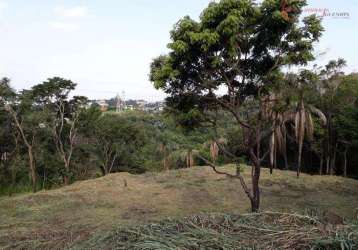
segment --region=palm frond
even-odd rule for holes
[[[298,140],[299,137],[300,125],[300,112],[297,112],[295,115],[295,136]]]
[[[282,126],[278,126],[275,131],[276,143],[275,142],[276,146],[276,150],[281,153],[282,151],[283,143],[283,139]]]
[[[212,141],[210,145],[210,153],[211,159],[214,163],[217,159],[219,154],[219,148],[216,142],[214,141]]]
[[[323,123],[324,127],[327,123],[327,119],[324,113],[320,110],[313,106],[309,106],[310,111],[314,114],[318,116]]]
[[[311,141],[313,140],[314,130],[314,125],[312,117],[310,113],[309,112],[305,112],[305,116],[307,121],[305,124],[306,134],[308,140]]]
[[[270,166],[272,167],[274,165],[274,161],[275,147],[275,136],[276,135],[272,134],[270,142]]]

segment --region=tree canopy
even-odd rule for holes
[[[282,75],[281,69],[285,66],[298,65],[304,65],[314,59],[313,52],[313,46],[318,40],[323,30],[319,19],[314,16],[305,17],[301,23],[299,18],[306,1],[290,1],[289,8],[282,9],[281,0],[271,1],[265,1],[261,4],[257,4],[253,1],[224,0],[219,2],[213,2],[203,11],[198,22],[187,16],[178,21],[171,33],[171,41],[168,45],[170,52],[157,58],[152,62],[150,78],[156,88],[162,89],[171,96],[167,100],[169,105],[187,112],[192,109],[207,109],[217,105],[228,109],[236,115],[234,108],[249,98],[257,96],[261,92],[269,91]],[[217,91],[223,89],[223,94],[219,95]]]

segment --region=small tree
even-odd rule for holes
[[[168,94],[167,105],[174,110],[191,114],[195,121],[204,121],[208,111],[225,109],[235,118],[237,125],[242,127],[246,135],[245,142],[246,150],[253,164],[252,179],[252,191],[247,187],[238,170],[235,176],[240,179],[243,187],[251,203],[252,211],[258,211],[260,204],[260,195],[259,182],[261,170],[261,164],[267,153],[262,152],[261,143],[275,130],[274,121],[264,117],[263,112],[265,98],[282,74],[279,70],[285,66],[305,64],[314,58],[312,54],[313,45],[319,38],[323,30],[318,19],[314,16],[305,17],[301,26],[299,19],[302,9],[306,5],[305,1],[295,0],[291,1],[267,0],[259,4],[249,0],[240,1],[236,0],[223,0],[219,2],[213,2],[202,12],[199,22],[193,20],[189,17],[185,17],[179,21],[171,32],[171,42],[168,46],[170,50],[169,54],[158,57],[152,62],[151,67],[150,79],[158,89],[162,89]],[[219,173],[213,164],[209,164]]]
[[[109,174],[118,169],[120,163],[127,164],[123,167],[134,167],[132,166],[127,166],[136,163],[133,163],[139,155],[139,149],[144,143],[144,139],[143,130],[141,129],[139,124],[135,124],[118,114],[106,114],[99,118],[95,125],[94,136],[97,143],[96,153],[100,162],[100,167],[103,175]]]

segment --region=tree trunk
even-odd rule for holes
[[[256,162],[254,165],[254,169],[252,179],[253,198],[251,200],[251,211],[254,213],[259,211],[260,205],[260,194],[259,183],[261,168],[259,162]]]
[[[68,178],[67,173],[64,177],[64,185],[69,185],[69,176]]]
[[[11,189],[9,191],[9,196],[12,196],[12,193],[16,185],[16,172],[14,168],[15,167],[12,167],[11,172]]]
[[[297,174],[297,178],[301,177],[300,176],[301,167],[302,155],[302,149],[300,146],[298,159]]]
[[[277,147],[275,146],[273,150],[273,160],[270,168],[270,172],[271,176],[273,174],[273,170],[277,168]]]
[[[273,170],[276,158],[275,160],[275,154],[276,154],[275,150],[276,146],[275,144],[276,144],[274,132],[271,137],[270,148],[270,172],[271,176],[273,174]]]
[[[1,164],[1,157],[5,158],[4,159],[3,161],[4,171],[5,176],[9,176],[10,174],[10,159],[9,159],[10,157],[8,153],[6,152],[5,152],[2,157],[0,154],[0,166]]]
[[[191,149],[187,151],[186,160],[187,169],[188,168],[190,168],[194,166],[194,161],[192,151]]]
[[[301,95],[300,108],[299,113],[298,130],[297,134],[298,138],[298,145],[299,149],[298,156],[297,177],[298,178],[299,178],[301,169],[302,159],[303,144],[305,135],[305,113],[303,101],[303,97]]]
[[[37,191],[36,188],[36,175],[35,164],[34,160],[32,147],[28,147],[29,164],[30,168],[30,172],[32,183],[32,189],[34,193]]]
[[[69,175],[70,171],[70,169],[69,162],[65,160],[64,162],[65,164],[65,168],[66,172],[64,176],[64,183],[65,185],[69,185],[70,183],[70,179],[68,175]]]
[[[344,152],[344,177],[347,177],[347,153],[348,149],[346,147],[346,150]]]
[[[330,166],[330,175],[334,175],[335,174],[336,162],[337,146],[337,144],[336,144],[333,150],[334,150],[333,153],[333,158],[331,159]]]
[[[330,158],[327,154],[326,161],[326,175],[329,175],[330,163]]]
[[[327,125],[325,131],[325,135],[326,137],[324,141],[326,145],[325,145],[326,163],[326,175],[328,175],[330,174],[330,170],[331,152],[332,154],[331,145],[330,126],[330,115],[329,113],[326,115],[327,119]]]
[[[277,148],[275,148],[274,162],[274,164],[273,168],[276,169],[277,169]]]
[[[100,169],[103,177],[104,176],[106,175],[106,170],[104,169],[107,169],[103,166],[100,166]]]
[[[289,169],[288,165],[287,152],[286,145],[283,153],[284,160],[285,168],[287,171]]]
[[[261,150],[261,132],[259,128],[258,128],[256,132],[256,154],[255,156],[254,149],[255,148],[251,148],[249,151],[250,156],[253,163],[252,180],[252,196],[250,197],[251,203],[251,211],[254,213],[259,211],[260,207],[260,191],[259,184],[261,169],[261,158],[260,160]]]
[[[320,159],[320,165],[319,174],[322,175],[323,175],[323,162],[324,164],[323,160],[323,156],[321,156]]]
[[[44,168],[43,174],[42,189],[45,190],[47,178],[46,180],[46,171]]]
[[[163,163],[163,167],[165,171],[169,171],[168,163],[167,156],[164,156]]]
[[[253,178],[254,174],[254,167],[252,167],[251,170],[251,178]],[[253,161],[251,159],[251,164],[254,165]]]
[[[284,137],[283,146],[283,150],[282,154],[283,153],[285,168],[287,170],[289,169],[288,165],[287,152],[287,134],[285,126],[283,127],[284,129]]]

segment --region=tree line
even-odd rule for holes
[[[12,89],[8,78],[3,78],[0,83],[0,121],[1,125],[0,136],[0,152],[1,158],[0,187],[13,189],[22,183],[27,186],[28,182],[26,175],[30,177],[32,189],[34,193],[38,188],[60,185],[67,185],[76,179],[87,178],[90,174],[86,172],[91,169],[90,165],[98,165],[103,175],[110,173],[120,162],[129,168],[137,164],[133,152],[142,146],[144,142],[141,125],[119,116],[111,115],[103,116],[100,110],[96,107],[88,108],[88,98],[81,96],[70,97],[71,92],[75,89],[76,84],[71,81],[59,77],[55,77],[35,86],[30,89],[17,92]]]
[[[76,89],[76,84],[70,80],[58,77],[53,77],[26,90],[16,91],[12,88],[10,79],[3,77],[0,82],[0,195],[10,195],[17,192],[34,191],[58,187],[70,184],[77,180],[84,180],[122,171],[138,174],[147,171],[159,171],[177,168],[190,167],[194,165],[194,156],[192,152],[196,149],[203,151],[208,151],[206,143],[209,139],[209,132],[204,128],[190,132],[178,127],[171,115],[143,112],[145,111],[102,112],[97,105],[89,105],[88,97],[80,96],[73,96],[72,92]]]

